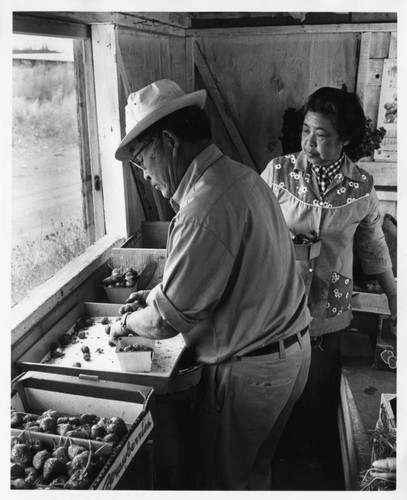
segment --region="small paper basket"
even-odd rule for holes
[[[117,354],[120,366],[123,371],[134,372],[147,372],[151,371],[151,368],[155,344],[154,340],[149,339],[138,336],[134,336],[130,337],[118,337],[115,353]],[[136,345],[142,345],[148,347],[148,350],[130,351],[125,352],[121,350],[127,346],[133,346]]]

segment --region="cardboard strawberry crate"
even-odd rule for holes
[[[396,470],[386,468],[390,461],[396,459],[397,439],[396,406],[397,399],[396,394],[382,393],[381,396],[379,413],[375,428],[373,432],[371,459],[371,467],[364,476],[361,486],[363,490],[378,491],[387,491],[396,489],[397,481]],[[377,467],[377,461],[385,460],[386,466],[382,469]],[[377,473],[383,473],[384,469],[385,477],[378,477]]]
[[[113,304],[118,304],[118,309],[120,305],[126,304],[126,301],[133,292],[137,291],[137,286],[131,287],[123,287],[117,286],[119,287],[104,287],[105,293],[109,302]]]
[[[396,407],[397,399],[397,394],[382,393],[381,396],[379,416],[379,420],[382,426],[391,431],[396,431],[397,427],[397,423],[396,415],[397,411]]]
[[[37,371],[75,376],[84,375],[117,382],[132,383],[153,387],[157,394],[165,394],[171,390],[171,382],[178,363],[185,348],[185,343],[181,334],[171,339],[158,340],[155,342],[150,372],[136,372],[123,370],[115,350],[117,346],[109,344],[109,336],[106,332],[106,328],[119,319],[117,304],[90,303],[82,303],[75,306],[34,344],[17,359],[15,364],[20,372]],[[89,348],[90,354],[89,360],[85,360],[82,350],[85,346]],[[77,328],[79,320],[90,324]],[[64,347],[59,344],[66,339],[69,343]],[[56,350],[51,351],[51,346],[59,345]]]
[[[373,435],[372,450],[372,462],[378,459],[383,459],[396,454],[396,441],[397,433],[396,410],[396,406],[397,398],[396,394],[382,393],[380,400],[380,405],[378,417]]]
[[[152,288],[162,281],[167,254],[166,249],[137,248],[121,247],[119,248],[113,248],[111,252],[111,268],[131,268],[136,270],[140,274],[136,284],[138,290],[148,290]]]
[[[22,442],[37,438],[43,441],[49,446],[72,443],[82,446],[93,453],[102,455],[104,464],[97,475],[93,477],[88,489],[110,490],[115,487],[135,457],[153,429],[154,425],[150,409],[153,391],[151,387],[97,380],[37,372],[27,372],[13,380],[11,403],[12,408],[22,413],[39,415],[48,410],[55,410],[60,414],[73,417],[85,414],[91,414],[108,419],[118,417],[125,422],[127,429],[118,442],[105,444],[96,440],[67,437],[45,432],[33,432],[27,429],[11,429],[12,436],[18,436]],[[48,487],[39,483],[39,489]]]
[[[162,281],[163,274],[166,258],[166,249],[134,248],[122,247],[112,249],[110,262],[110,266],[112,270],[110,275],[106,277],[104,281],[111,279],[116,276],[112,281],[119,280],[114,283],[107,283],[103,282],[99,285],[103,286],[108,302],[119,304],[124,304],[132,292],[140,290],[149,290]],[[128,283],[125,278],[126,272],[138,273],[136,278]],[[115,272],[122,273],[122,279],[118,278]],[[134,282],[133,286],[128,285]]]

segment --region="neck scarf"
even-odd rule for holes
[[[327,188],[336,174],[340,170],[344,156],[343,152],[339,159],[335,162],[329,165],[311,165],[311,168],[316,175],[317,181],[321,194],[324,194]]]

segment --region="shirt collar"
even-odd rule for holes
[[[344,176],[349,178],[349,179],[361,182],[367,182],[367,177],[360,170],[358,166],[345,154],[340,171]],[[304,173],[310,172],[310,169],[306,155],[301,151],[298,155],[295,164],[294,169],[302,171]]]
[[[342,153],[339,159],[331,164],[327,165],[314,165],[310,164],[311,168],[318,173],[318,172],[322,170],[323,171],[325,170],[328,175],[330,175],[338,170],[341,166],[344,157],[344,153]]]
[[[209,166],[219,159],[223,154],[215,144],[210,144],[196,156],[187,169],[182,179],[173,196],[170,200],[170,203],[176,214],[186,202],[189,192]]]

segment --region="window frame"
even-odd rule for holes
[[[65,22],[21,14],[13,14],[13,34],[18,34],[42,36],[54,36],[60,38],[69,38],[73,40],[75,83],[77,99],[77,110],[79,127],[83,210],[86,232],[86,242],[88,247],[105,234],[102,182],[99,148],[94,77],[91,38],[91,30],[89,26],[84,24]]]
[[[12,356],[12,361],[34,341],[28,334],[50,316],[64,313],[65,307],[61,307],[64,301],[70,302],[70,297],[89,283],[93,287],[92,278],[99,268],[109,261],[111,254],[111,249],[123,243],[125,235],[123,230],[114,231],[107,235],[103,192],[101,156],[99,140],[92,40],[92,27],[86,24],[67,22],[46,18],[44,13],[19,13],[13,12],[13,34],[20,34],[44,36],[66,37],[74,40],[74,60],[77,97],[77,110],[80,123],[79,131],[80,135],[82,194],[84,201],[84,215],[87,232],[87,249],[11,308],[10,324]],[[98,176],[99,186],[95,182]]]

